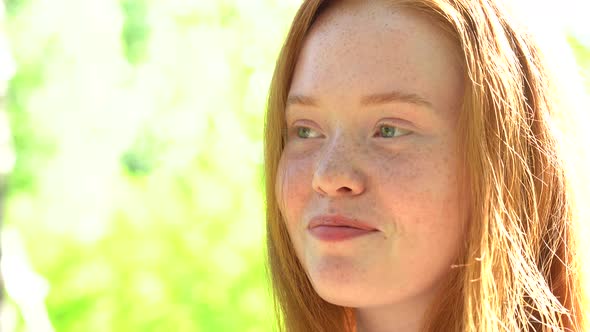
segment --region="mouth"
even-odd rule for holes
[[[309,230],[312,236],[320,240],[330,242],[349,240],[355,238],[362,236],[371,234],[377,232],[376,230],[365,230],[351,227],[343,226],[318,226]]]
[[[359,220],[337,215],[324,215],[312,218],[308,226],[308,230],[312,236],[322,241],[332,242],[348,240],[359,237],[379,232],[379,230],[367,223]]]

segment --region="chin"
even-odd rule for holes
[[[323,300],[336,305],[350,307],[357,307],[365,305],[366,300],[365,298],[368,293],[365,288],[366,279],[357,280],[350,274],[340,271],[324,271],[312,276],[311,280],[315,291]]]
[[[363,301],[359,297],[350,295],[345,291],[339,290],[335,291],[328,291],[322,290],[318,291],[316,288],[316,291],[321,298],[327,302],[335,305],[354,308],[363,306]]]

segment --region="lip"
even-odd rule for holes
[[[310,221],[308,226],[309,230],[319,226],[332,226],[349,227],[364,230],[371,231],[378,230],[369,224],[358,219],[349,218],[341,215],[318,215],[320,216],[313,217]]]
[[[339,215],[320,215],[311,219],[308,228],[310,234],[320,240],[332,242],[347,240],[361,236],[370,234],[378,231],[379,230],[363,221],[346,217]]]

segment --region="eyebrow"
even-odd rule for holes
[[[431,109],[433,108],[432,104],[428,100],[417,94],[398,91],[392,91],[384,93],[379,93],[363,96],[360,101],[360,106],[367,106],[378,105],[396,102],[401,102],[426,107]],[[317,107],[319,103],[317,99],[313,97],[299,94],[293,94],[288,96],[286,106],[287,108],[293,105],[310,106]]]

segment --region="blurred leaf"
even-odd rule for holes
[[[128,61],[133,64],[138,64],[144,60],[145,52],[150,33],[149,22],[147,21],[148,15],[148,8],[145,0],[121,0],[121,7],[125,19],[121,36],[123,43],[125,55]]]

